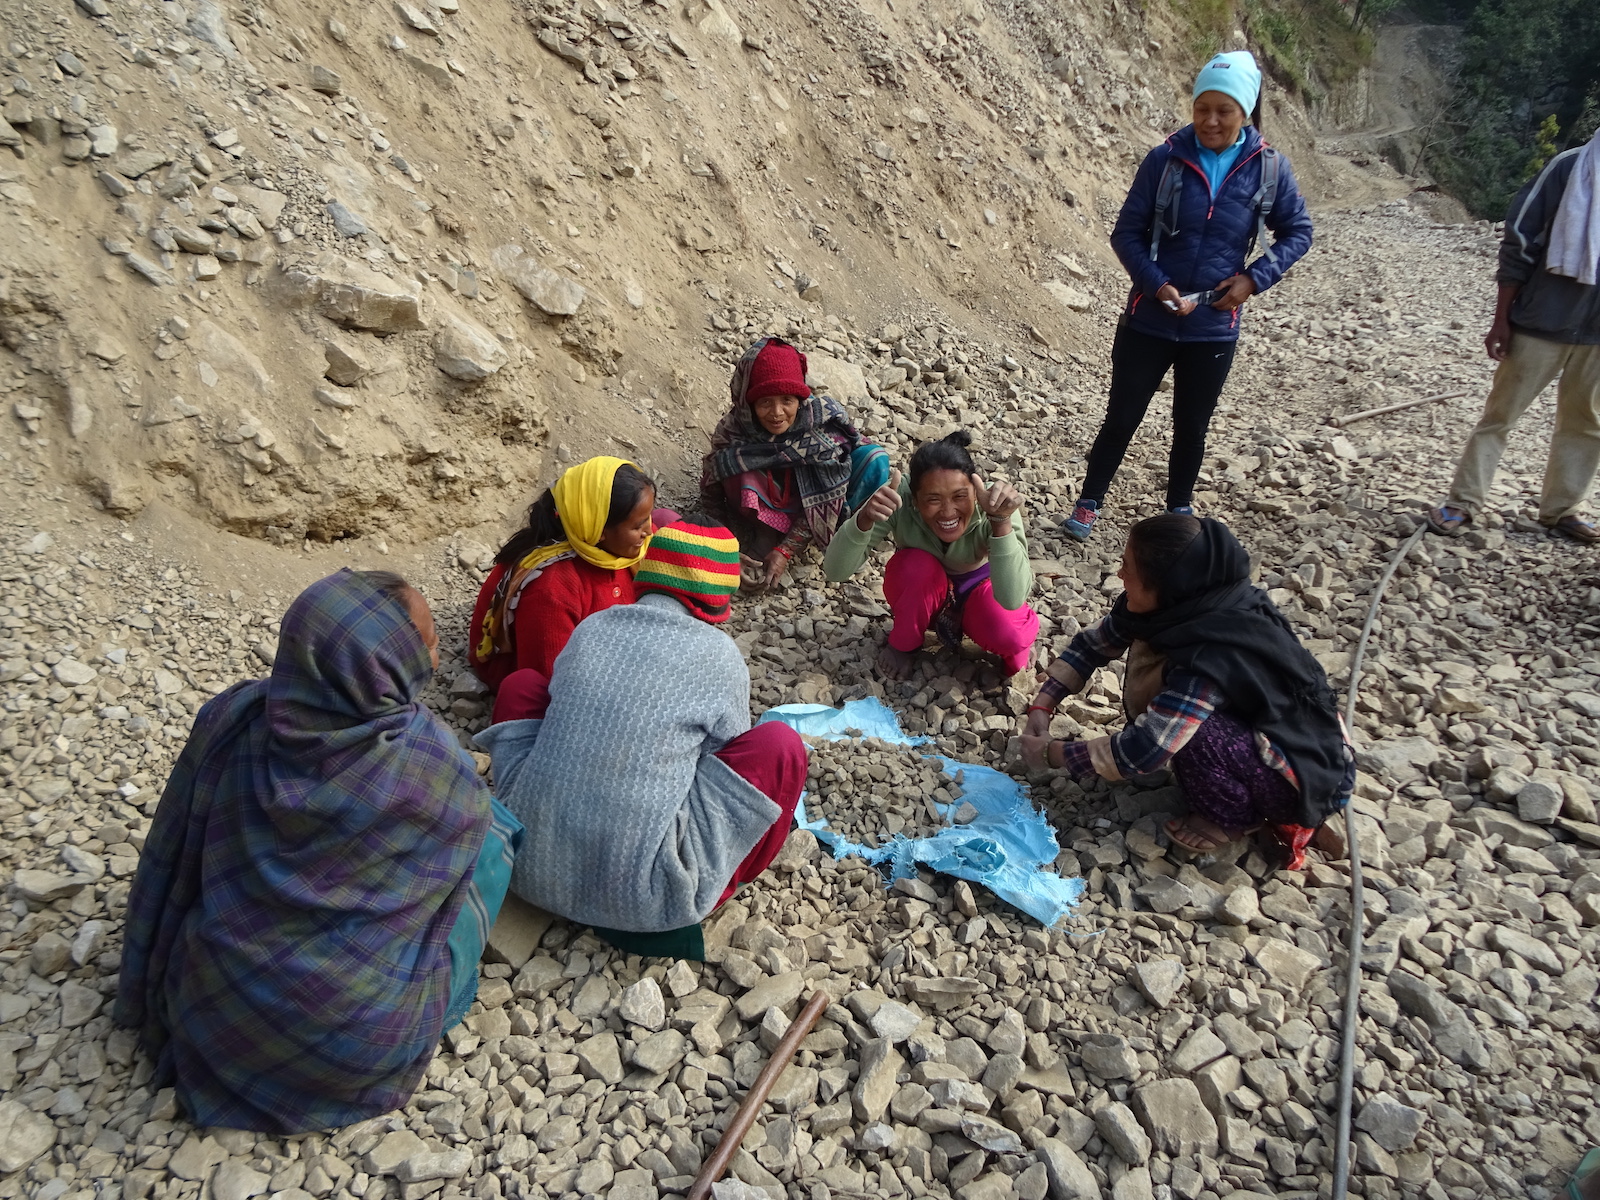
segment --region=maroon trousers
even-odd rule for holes
[[[756,879],[772,862],[785,844],[807,776],[808,755],[801,737],[788,725],[772,722],[756,726],[726,743],[715,755],[780,807],[780,816],[739,865],[718,902],[725,902],[742,886]],[[550,702],[547,677],[532,669],[519,669],[506,677],[496,695],[492,715],[493,723],[522,719],[543,719]]]

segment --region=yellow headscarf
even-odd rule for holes
[[[506,572],[486,613],[476,657],[482,662],[498,651],[509,651],[509,624],[506,617],[510,598],[516,595],[525,576],[558,556],[571,553],[604,570],[633,569],[643,558],[651,540],[647,536],[636,555],[625,558],[614,555],[597,545],[606,525],[616,473],[623,466],[638,466],[621,458],[598,456],[569,468],[552,487],[556,510],[567,539],[535,548],[511,570]]]

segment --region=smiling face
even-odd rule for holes
[[[798,397],[787,395],[776,395],[763,397],[752,402],[752,407],[759,422],[766,431],[774,436],[783,434],[791,428],[796,420],[800,401]]]
[[[954,469],[934,469],[926,472],[919,480],[914,498],[917,509],[923,520],[941,541],[952,544],[966,532],[976,507],[975,487],[970,476]]]
[[[1142,614],[1156,611],[1159,606],[1158,596],[1155,591],[1146,587],[1139,575],[1130,544],[1126,546],[1117,574],[1123,583],[1129,612]]]
[[[1231,97],[1217,91],[1204,91],[1194,100],[1192,114],[1197,137],[1201,145],[1212,151],[1220,151],[1233,145],[1238,138],[1247,116],[1240,104]]]
[[[618,558],[631,559],[637,556],[652,530],[652,513],[655,506],[655,490],[646,490],[632,510],[621,520],[605,528],[598,543],[600,548]]]

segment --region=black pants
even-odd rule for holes
[[[1106,415],[1090,452],[1081,496],[1101,503],[1167,369],[1174,371],[1173,408],[1174,436],[1169,456],[1167,508],[1192,504],[1194,485],[1204,460],[1206,432],[1234,358],[1237,342],[1177,342],[1140,333],[1123,324],[1117,329],[1112,350],[1112,375]]]

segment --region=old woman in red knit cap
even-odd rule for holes
[[[889,478],[888,457],[882,447],[864,441],[847,413],[834,398],[814,394],[806,380],[806,356],[779,338],[764,338],[749,347],[734,370],[731,386],[732,407],[713,432],[702,475],[702,505],[725,520],[738,537],[744,552],[744,584],[766,588],[779,581],[795,556],[809,543],[825,549],[839,523]]]

